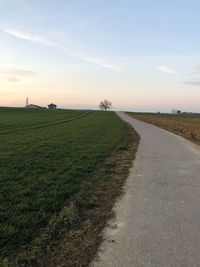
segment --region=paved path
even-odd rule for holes
[[[120,111],[118,115],[124,120],[130,123],[137,131],[141,137],[139,148],[135,162],[125,186],[125,194],[115,205],[116,219],[110,222],[110,226],[105,229],[105,241],[102,245],[97,260],[90,266],[99,267],[127,267],[131,266],[138,267],[200,267],[200,152],[199,148],[182,138],[149,124],[135,120]]]

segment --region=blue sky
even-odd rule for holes
[[[199,31],[200,19],[199,14],[200,2],[196,0],[191,1],[127,0],[87,0],[83,1],[79,0],[70,1],[66,0],[0,0],[0,105],[23,106],[27,95],[31,102],[43,105],[53,101],[61,107],[88,108],[97,108],[100,101],[105,98],[112,101],[114,109],[122,109],[142,111],[170,111],[175,108],[190,111],[200,111],[199,101],[200,97],[200,35]]]

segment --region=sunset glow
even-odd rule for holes
[[[45,106],[51,102],[55,102],[59,107],[68,108],[89,108],[96,109],[102,99],[108,99],[112,101],[114,110],[156,111],[164,111],[169,112],[175,108],[187,111],[200,111],[200,52],[199,19],[200,2],[196,0],[192,1],[150,1],[146,0],[138,1],[122,0],[98,1],[30,0],[0,0],[0,106],[24,106],[26,97],[29,97],[30,102]]]

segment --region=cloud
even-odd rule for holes
[[[97,16],[91,17],[82,21],[78,24],[75,24],[75,25],[71,27],[71,30],[78,28],[81,28],[88,25],[94,25],[95,23],[105,19],[107,17],[109,18],[116,10],[117,9],[121,8],[124,4],[125,7],[131,0],[120,0],[115,2],[118,2],[116,3],[109,8],[108,9],[106,8],[101,14]]]
[[[5,79],[10,82],[16,82],[20,81],[20,79],[16,77],[5,76]]]
[[[177,72],[167,67],[167,66],[162,65],[158,67],[158,70],[163,73],[165,74],[174,75],[179,75],[181,74]]]
[[[20,81],[23,77],[32,76],[36,74],[35,72],[27,70],[17,69],[7,69],[5,70],[0,70],[0,78],[7,81],[11,82],[15,82]]]
[[[120,69],[120,66],[116,64],[105,62],[97,57],[89,56],[87,56],[83,54],[79,54],[79,53],[75,51],[72,52],[72,47],[77,49],[77,45],[73,45],[66,42],[66,34],[62,33],[53,33],[51,34],[51,38],[45,38],[38,35],[31,34],[22,32],[15,29],[3,29],[1,28],[2,31],[16,38],[44,46],[50,46],[55,47],[60,50],[64,52],[67,56],[78,58],[85,61],[90,62],[110,70],[113,71],[117,71],[117,73]],[[55,39],[56,37],[56,42],[53,38]],[[60,36],[60,41],[59,39]]]
[[[39,36],[34,34],[25,33],[14,29],[2,29],[4,32],[16,38],[24,40],[38,44],[44,45],[47,46],[54,46],[55,44],[56,43],[50,42],[50,41]]]
[[[190,74],[193,75],[199,75],[200,73],[200,66],[196,66],[194,69],[194,71]]]
[[[185,85],[196,86],[200,86],[200,81],[199,77],[200,73],[200,66],[197,66],[195,67],[193,72],[183,73],[182,74],[171,69],[166,66],[162,65],[157,69],[162,72],[166,74],[173,75],[180,75],[180,77],[188,77],[189,80],[189,78],[192,79],[181,83]]]
[[[81,55],[78,55],[77,57],[84,60],[89,62],[94,63],[110,70],[113,71],[119,72],[121,70],[120,66],[116,64],[112,64],[106,63],[102,60],[98,58],[85,56]]]
[[[199,80],[200,74],[200,66],[195,66],[189,73],[189,71],[186,73],[184,75],[191,78],[193,80],[197,79],[198,80]]]
[[[182,83],[186,85],[200,86],[200,81],[188,81],[186,82]]]
[[[0,70],[0,75],[3,74],[10,75],[21,76],[19,77],[26,76],[35,75],[35,72],[27,70],[17,69],[10,69],[6,70]]]

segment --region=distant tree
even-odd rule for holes
[[[48,108],[51,109],[56,109],[57,107],[57,105],[52,103],[48,105]]]
[[[112,104],[111,102],[107,100],[103,100],[102,102],[101,100],[99,107],[101,110],[105,110],[106,112],[106,110],[111,108]]]

